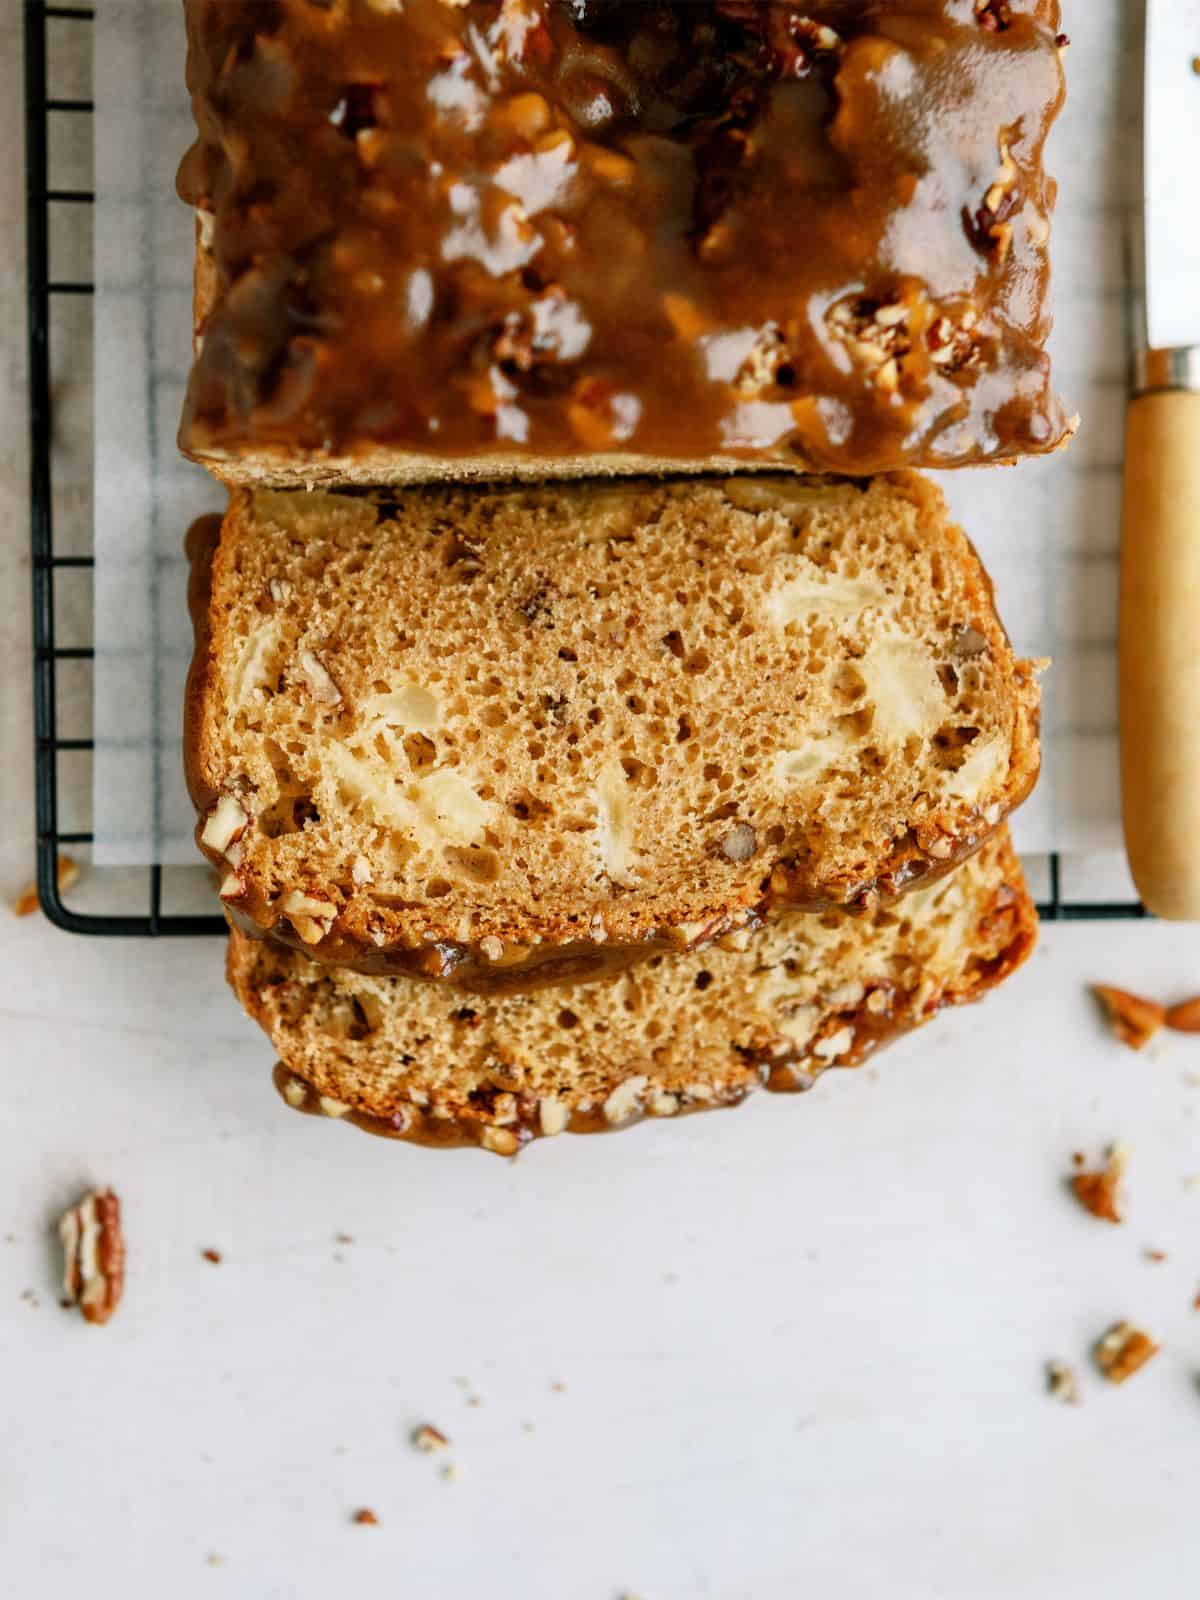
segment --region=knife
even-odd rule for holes
[[[1149,911],[1170,920],[1200,920],[1200,208],[1196,193],[1200,154],[1200,0],[1147,0],[1143,177],[1145,314],[1127,416],[1119,616],[1119,706],[1123,826],[1134,881]]]

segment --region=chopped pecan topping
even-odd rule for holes
[[[1012,20],[1011,7],[1007,0],[975,0],[975,15],[978,22],[985,30],[995,32],[1007,30],[1011,26]]]
[[[206,251],[214,276],[182,433],[187,450],[236,462],[266,437],[302,459],[389,448],[449,461],[492,452],[559,462],[584,450],[699,463],[731,447],[763,460],[854,474],[1043,452],[1064,439],[1071,425],[1029,349],[1044,344],[1047,260],[1035,231],[1047,206],[1041,151],[1061,98],[1060,46],[1043,5],[943,0],[809,6],[778,0],[506,0],[482,6],[448,0],[291,0],[286,4],[186,0],[199,137],[180,169],[180,192],[209,217]],[[987,383],[963,384],[962,424],[946,442],[945,396],[904,395],[902,365],[828,362],[823,330],[795,308],[833,303],[900,274],[935,306],[963,289],[956,261],[963,215],[982,251],[971,294],[989,331]],[[750,318],[784,323],[787,349],[769,347],[715,389],[708,358],[715,345],[738,349]],[[990,172],[989,155],[1019,127],[1019,197]],[[885,82],[875,63],[909,55],[909,36],[940,65]],[[654,328],[656,306],[670,292],[693,301],[690,325]],[[796,250],[792,216],[803,216],[814,248]],[[766,387],[794,389],[795,397],[749,405]]]

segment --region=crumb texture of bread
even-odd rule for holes
[[[882,1043],[927,1021],[945,1007],[974,1000],[1020,965],[1036,941],[1036,915],[1004,829],[958,872],[909,896],[901,905],[863,916],[782,914],[756,935],[732,934],[705,951],[654,958],[604,981],[532,993],[465,998],[439,986],[322,967],[296,952],[231,930],[227,971],[238,999],[269,1035],[280,1060],[276,1081],[290,1106],[358,1123],[374,1132],[432,1143],[476,1143],[508,1155],[539,1135],[620,1127],[645,1115],[664,1116],[737,1103],[757,1087],[786,1092],[806,1089],[829,1067],[856,1065]]]
[[[947,868],[980,845],[1036,779],[1038,691],[1032,667],[1014,658],[978,559],[929,484],[903,477],[862,484],[787,479],[352,495],[235,495],[214,559],[196,561],[197,652],[189,686],[187,760],[201,846],[222,872],[225,905],[247,931],[268,930],[329,962],[432,977],[508,981],[543,963],[556,981],[664,948],[690,948],[781,906],[871,905]]]

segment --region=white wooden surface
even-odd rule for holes
[[[1200,1402],[1200,1196],[1184,1180],[1200,1171],[1200,1041],[1181,1040],[1140,1059],[1105,1039],[1080,989],[1096,973],[1177,995],[1197,985],[1197,941],[1163,929],[1053,931],[1029,971],[987,1007],[948,1019],[857,1075],[828,1078],[812,1095],[596,1139],[547,1142],[511,1165],[482,1154],[411,1151],[287,1113],[268,1086],[269,1052],[223,992],[216,947],[107,945],[0,921],[4,1105],[0,1128],[1,1561],[7,1594],[267,1597],[426,1596],[440,1600],[745,1597],[1050,1597],[1194,1594]],[[95,1330],[55,1304],[51,1219],[89,1181],[112,1181],[125,1199],[131,1263],[126,1301],[109,1327]],[[1132,1144],[1130,1220],[1119,1230],[1087,1218],[1060,1189],[1070,1153],[1119,1136]],[[1120,1316],[1141,1320],[1165,1344],[1161,1357],[1121,1390],[1086,1373],[1087,1343]],[[1041,1363],[1051,1356],[1080,1366],[1085,1404],[1072,1411],[1042,1394]],[[460,1482],[408,1445],[408,1429],[429,1419],[451,1436]],[[350,1525],[357,1506],[375,1509],[379,1528]]]
[[[270,1052],[224,992],[217,946],[78,941],[0,912],[0,1591],[4,1596],[357,1600],[616,1600],[860,1600],[1089,1600],[1127,1592],[1181,1600],[1196,1593],[1196,1463],[1200,1447],[1200,1191],[1184,1185],[1200,1168],[1200,1039],[1136,1058],[1105,1039],[1081,990],[1096,975],[1175,996],[1200,989],[1200,933],[1160,927],[1052,929],[1028,971],[986,1008],[949,1019],[858,1075],[827,1079],[813,1095],[601,1139],[553,1141],[511,1166],[491,1157],[396,1148],[287,1114],[268,1087]],[[19,168],[0,163],[4,258],[0,303],[0,888],[6,898],[29,873],[31,827],[25,475],[18,247]],[[125,1199],[131,1266],[126,1303],[108,1329],[93,1329],[57,1306],[51,1220],[91,1180],[114,1183]],[[1141,1320],[1165,1343],[1159,1360],[1119,1391],[1085,1374],[1084,1406],[1067,1410],[1041,1393],[1041,1362],[1059,1356],[1084,1368],[1089,1340],[1121,1315]],[[1091,1221],[1061,1193],[1070,1151],[1119,1137],[1133,1145],[1130,1221],[1120,1230]],[[0,117],[10,150],[19,113],[18,7],[0,9]],[[408,1428],[429,1419],[451,1436],[460,1482],[408,1446]],[[377,1511],[379,1528],[350,1525],[357,1506]]]

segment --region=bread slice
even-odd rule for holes
[[[1049,357],[1049,234],[1055,188],[1044,170],[1044,143],[1063,101],[1058,0],[889,0],[886,5],[819,0],[797,9],[756,0],[614,4],[607,0],[506,0],[502,6],[433,0],[273,0],[273,4],[185,0],[196,141],[179,167],[178,192],[199,214],[195,358],[180,435],[182,448],[230,484],[265,486],[731,470],[738,464],[857,474],[1013,460],[1057,448],[1074,426],[1053,388]]]
[[[225,874],[221,894],[235,919],[333,964],[456,980],[479,990],[584,977],[663,949],[695,947],[780,907],[870,906],[970,854],[1029,790],[1036,776],[1038,691],[1030,664],[1013,659],[982,566],[929,483],[908,475],[869,483],[774,480],[567,486],[501,491],[427,489],[368,495],[276,492],[234,496],[209,572],[214,528],[199,530],[193,599],[199,636],[188,692],[187,765],[201,848]]]
[[[878,909],[864,916],[783,914],[755,936],[743,930],[705,952],[663,956],[599,982],[553,991],[469,999],[430,984],[330,970],[271,943],[231,933],[227,975],[244,1008],[266,1030],[280,1058],[276,1083],[292,1107],[352,1121],[389,1136],[437,1144],[476,1143],[508,1155],[537,1135],[620,1127],[644,1115],[663,1116],[738,1103],[755,1088],[788,1091],[807,1089],[827,1067],[856,1065],[887,1040],[930,1019],[943,1007],[973,1001],[1023,963],[1035,943],[1036,917],[1005,830],[956,873],[914,894],[894,910]]]

